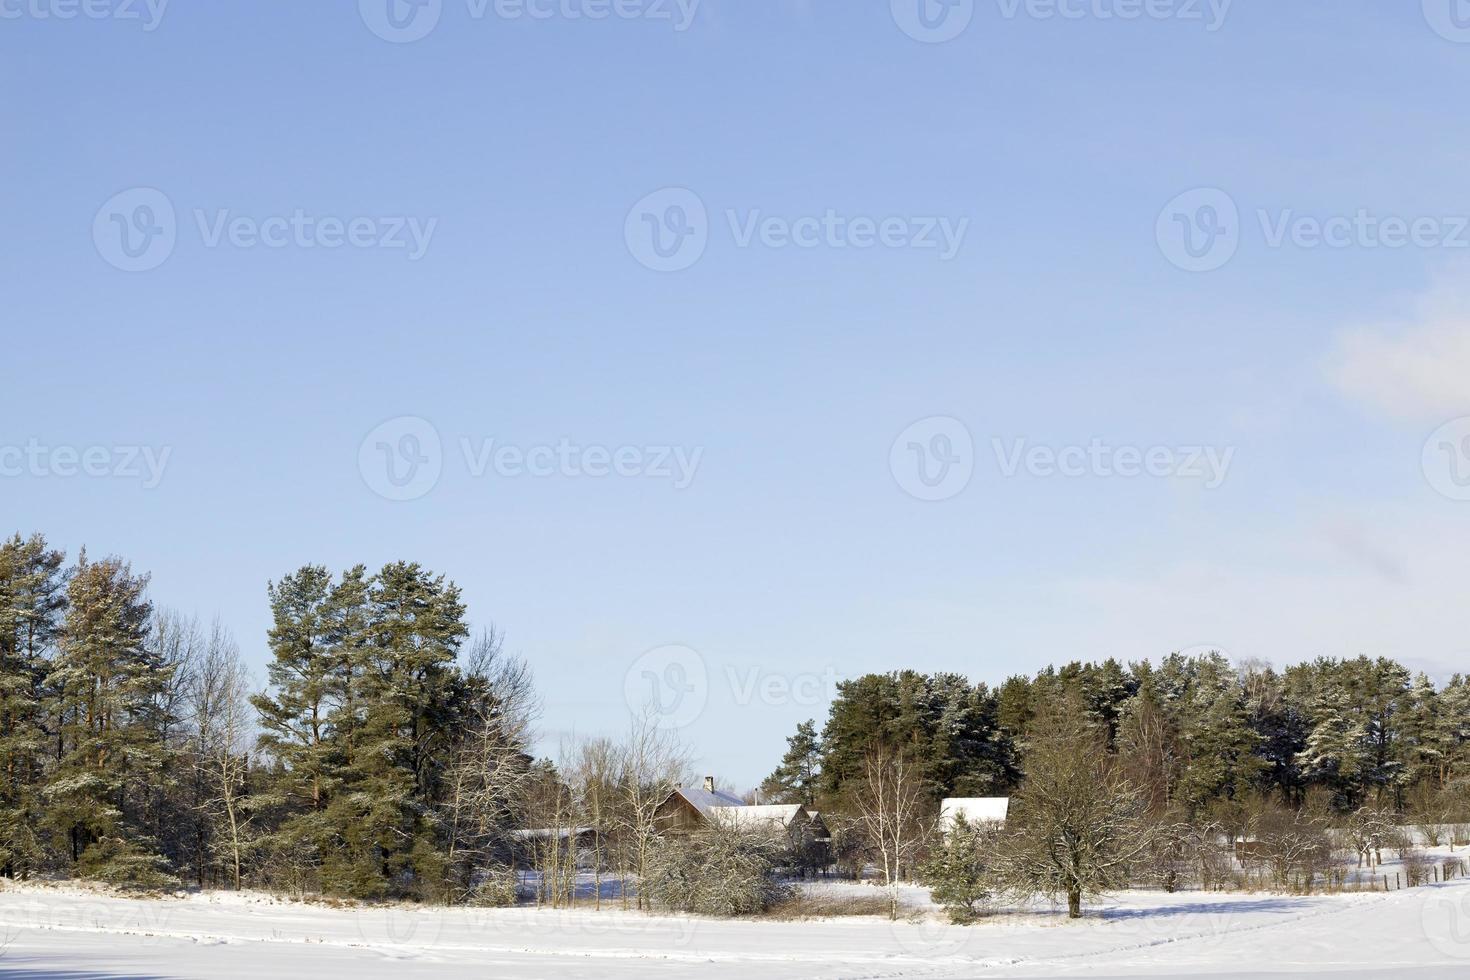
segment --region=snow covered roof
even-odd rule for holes
[[[749,806],[743,805],[721,806],[712,808],[709,816],[734,826],[749,829],[788,829],[803,810],[799,804],[788,804],[784,805],[761,805]]]
[[[983,823],[1004,823],[1007,817],[1010,798],[948,798],[942,801],[940,813],[940,829],[946,832],[953,827],[958,817],[962,817],[971,825]]]
[[[700,787],[684,787],[675,791],[705,816],[709,818],[711,809],[729,807],[743,807],[744,803],[740,798],[728,793],[718,790],[711,790]]]

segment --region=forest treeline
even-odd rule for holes
[[[1458,674],[1442,686],[1384,658],[1318,659],[1278,671],[1262,663],[1232,664],[1218,652],[1200,656],[1167,655],[1160,663],[1079,662],[1044,670],[1034,677],[1013,676],[996,689],[955,674],[928,675],[909,671],[869,675],[841,683],[822,730],[813,721],[800,724],[778,769],[762,784],[762,799],[838,808],[863,777],[865,758],[875,744],[889,748],[919,771],[926,794],[935,804],[943,797],[1007,796],[1025,783],[1027,747],[1050,717],[1042,708],[1070,700],[1133,781],[1155,798],[1193,812],[1258,794],[1298,808],[1310,799],[1342,814],[1369,805],[1404,810],[1470,791],[1470,683]]]
[[[539,900],[567,901],[580,874],[619,879],[622,902],[642,891],[671,908],[751,908],[767,901],[772,875],[879,866],[890,882],[942,848],[933,838],[938,802],[946,796],[1019,795],[1012,814],[1042,814],[1038,787],[1097,784],[1113,842],[1163,839],[1143,824],[1198,827],[1211,812],[1260,804],[1321,813],[1464,810],[1470,770],[1470,687],[1458,676],[1441,687],[1383,659],[1318,660],[1278,672],[1263,665],[1232,665],[1219,655],[1165,658],[1160,664],[1073,664],[991,688],[952,674],[894,672],[842,682],[824,726],[801,724],[758,801],[804,803],[820,811],[831,834],[822,842],[668,839],[658,831],[658,804],[691,777],[688,751],[650,718],[634,718],[626,736],[569,742],[555,762],[531,756],[537,697],[527,664],[505,654],[494,630],[472,636],[460,590],[444,577],[407,561],[335,571],[309,564],[268,584],[270,659],[263,689],[251,678],[228,631],[155,606],[144,575],[119,558],[67,557],[37,534],[0,541],[0,876],[76,876],[133,886],[255,887],[356,897],[503,903],[516,900],[518,870],[533,869]],[[721,884],[744,868],[753,898],[731,906]],[[1015,820],[1014,854],[1041,825],[1037,816]],[[693,889],[690,868],[711,869],[709,889]],[[1055,779],[1075,758],[1091,776]]]

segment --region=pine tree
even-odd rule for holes
[[[9,877],[26,877],[45,861],[45,847],[37,831],[42,816],[38,794],[44,756],[50,740],[45,727],[46,689],[43,683],[65,603],[62,553],[48,548],[42,535],[23,540],[18,534],[0,545],[0,874]]]
[[[57,690],[59,759],[44,789],[48,825],[66,841],[75,869],[84,876],[117,883],[156,884],[169,880],[147,825],[148,794],[171,760],[159,734],[163,726],[157,700],[170,681],[170,670],[148,646],[150,603],[145,597],[147,576],[136,576],[118,558],[89,563],[84,551],[68,585],[68,604],[53,668],[46,682]]]
[[[268,639],[273,658],[267,670],[271,693],[251,697],[263,730],[258,745],[278,763],[260,803],[279,810],[279,825],[269,844],[297,861],[319,864],[334,845],[331,829],[325,818],[326,809],[340,783],[333,728],[334,694],[340,699],[340,669],[332,654],[332,628],[327,603],[332,586],[330,574],[322,566],[306,566],[267,587],[273,620]]]
[[[951,923],[966,924],[975,921],[991,897],[993,873],[991,866],[998,835],[994,827],[970,824],[961,814],[931,851],[928,858],[919,868],[919,880],[930,888],[932,901],[944,908]]]
[[[444,880],[443,829],[438,825],[433,804],[442,799],[444,776],[451,761],[464,701],[462,679],[453,662],[467,633],[459,588],[411,563],[397,563],[386,566],[373,580],[367,599],[367,643],[353,648],[354,665],[347,695],[361,717],[353,733],[353,752],[343,765],[342,778],[351,788],[329,810],[328,819],[345,843],[339,858],[323,869],[327,887],[356,895],[372,896],[415,891]]]
[[[762,782],[760,789],[761,803],[780,804],[798,803],[808,807],[814,806],[821,772],[822,746],[813,719],[798,724],[796,733],[787,739],[788,748],[776,770]]]

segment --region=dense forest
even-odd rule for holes
[[[1006,847],[1013,872],[1042,838],[1048,785],[1074,809],[1078,793],[1095,790],[1087,833],[1107,833],[1095,852],[1126,855],[1127,875],[1074,881],[1061,889],[1077,895],[1176,861],[1204,846],[1309,813],[1318,825],[1460,820],[1470,809],[1470,686],[1458,675],[1440,687],[1387,659],[1318,660],[1278,670],[1218,656],[1166,656],[1159,664],[1075,663],[990,687],[953,674],[885,673],[842,682],[824,725],[802,723],[779,766],[751,798],[804,804],[822,813],[831,838],[779,854],[741,839],[661,841],[654,813],[671,789],[691,777],[688,751],[649,718],[634,718],[626,735],[567,743],[554,763],[530,755],[537,701],[527,664],[505,654],[494,630],[472,637],[459,588],[413,562],[335,572],[309,565],[268,584],[270,661],[264,690],[256,688],[228,631],[154,606],[146,577],[118,558],[66,557],[39,534],[0,542],[0,876],[73,876],[133,887],[251,887],[376,899],[504,903],[517,899],[517,870],[534,866],[538,901],[567,901],[579,873],[621,879],[620,897],[678,893],[663,905],[701,909],[690,868],[706,869],[717,891],[745,869],[755,899],[731,905],[722,889],[716,908],[760,908],[777,873],[878,870],[894,883],[925,861],[968,888],[981,878],[974,856],[932,836],[943,797],[1016,796]],[[1172,858],[1139,856],[1165,844]]]
[[[1118,755],[1137,783],[1192,813],[1256,794],[1299,808],[1311,799],[1341,813],[1369,805],[1409,810],[1470,789],[1470,683],[1458,674],[1438,689],[1429,678],[1384,658],[1318,659],[1277,671],[1264,664],[1233,665],[1218,653],[1193,657],[1171,654],[1159,663],[1073,663],[1029,677],[1013,676],[995,689],[954,674],[923,675],[909,670],[842,681],[822,731],[812,721],[800,725],[780,766],[762,785],[762,799],[840,805],[850,785],[862,777],[865,754],[878,742],[919,768],[927,795],[935,802],[944,797],[1010,795],[1024,783],[1026,746],[1037,732],[1042,706],[1073,700],[1106,749]]]

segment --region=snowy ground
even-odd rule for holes
[[[105,978],[352,978],[356,980],[494,977],[602,978],[675,977],[741,969],[764,978],[1253,976],[1297,973],[1368,978],[1408,972],[1422,980],[1470,977],[1470,884],[1470,879],[1412,890],[1298,898],[1272,895],[1126,892],[1076,924],[1048,911],[1002,916],[969,928],[945,925],[932,916],[908,923],[856,917],[809,922],[726,922],[609,911],[338,909],[276,901],[259,895],[201,895],[153,901],[111,897],[69,887],[11,886],[0,891],[0,977],[40,980],[101,980]]]

